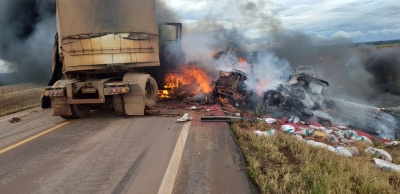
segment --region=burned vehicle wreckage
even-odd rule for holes
[[[229,103],[233,105],[237,108],[244,109],[258,113],[270,115],[276,118],[280,118],[292,116],[297,116],[303,121],[307,122],[312,120],[326,123],[328,127],[332,126],[332,122],[346,125],[351,128],[356,129],[361,129],[364,131],[377,136],[382,136],[394,138],[398,138],[400,134],[398,130],[395,130],[393,134],[388,134],[384,132],[387,129],[398,129],[399,125],[400,115],[388,111],[392,109],[381,109],[348,101],[343,99],[334,98],[326,95],[329,86],[328,82],[304,73],[290,76],[288,80],[285,84],[281,84],[275,89],[264,92],[261,96],[252,91],[247,90],[245,80],[249,81],[247,75],[243,72],[239,70],[234,70],[230,72],[221,71],[219,77],[216,81],[214,87],[214,94],[228,99]]]
[[[245,106],[251,109],[267,113],[282,112],[286,112],[292,114],[297,113],[298,116],[313,116],[313,111],[319,109],[323,104],[324,100],[323,96],[326,92],[329,83],[323,80],[311,76],[305,73],[291,76],[285,85],[280,84],[276,90],[267,90],[261,97],[256,95],[254,92],[246,90],[245,82],[247,79],[247,75],[243,72],[239,70],[234,70],[230,72],[220,71],[220,75],[215,83],[214,90],[215,93],[231,100],[236,107]]]
[[[239,70],[234,69],[233,71],[229,72],[224,71],[220,71],[220,74],[213,87],[216,94],[221,95],[228,98],[228,99],[232,100],[233,104],[238,107],[241,106],[245,106],[248,101],[253,94],[251,91],[247,91],[244,83],[247,79],[247,75],[243,72]]]
[[[314,110],[320,109],[324,102],[323,96],[326,92],[329,83],[323,80],[316,78],[304,73],[292,76],[291,76],[285,85],[280,84],[276,90],[270,90],[264,93],[263,98],[263,106],[266,112],[268,112],[276,109],[270,107],[277,107],[284,111],[289,111],[293,113],[298,113],[298,116],[304,115],[305,116],[312,116]]]

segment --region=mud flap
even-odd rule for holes
[[[123,76],[123,81],[129,83],[129,93],[124,95],[123,94],[125,113],[127,115],[144,115],[145,103],[145,89],[147,81],[150,77],[150,75],[148,74],[132,73],[128,73]]]
[[[55,98],[53,98],[51,102],[52,106],[53,114],[53,116],[72,116],[71,106],[68,104],[66,98],[59,99]]]

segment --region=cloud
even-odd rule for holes
[[[332,35],[332,38],[348,38],[346,39],[352,38],[354,37],[363,35],[363,33],[359,31],[348,32],[344,31],[338,31]]]
[[[374,30],[368,31],[372,34],[400,34],[400,28],[385,28],[383,29],[378,30]]]
[[[339,31],[348,32],[355,32],[359,31],[362,33],[337,34],[349,37],[359,36],[358,40],[380,40],[382,37],[372,35],[379,33],[380,29],[384,33],[391,33],[391,37],[388,36],[384,38],[400,38],[400,33],[396,30],[382,30],[391,26],[391,28],[400,28],[395,24],[400,23],[400,1],[396,0],[387,0],[383,2],[380,0],[349,0],[343,1],[321,0],[301,0],[297,1],[289,0],[249,0],[245,1],[235,0],[207,0],[203,1],[191,0],[163,0],[177,12],[186,28],[190,28],[205,20],[212,20],[221,24],[226,28],[232,28],[234,27],[249,31],[245,37],[258,38],[268,37],[271,30],[267,27],[276,24],[269,22],[266,18],[277,17],[281,23],[284,31],[303,31],[308,34],[314,34],[320,37],[330,37]]]

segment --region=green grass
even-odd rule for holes
[[[23,91],[6,94],[0,95],[0,116],[2,116],[14,113],[20,111],[35,107],[40,105],[40,96],[41,94],[43,89],[39,88],[34,89],[26,90]]]
[[[304,142],[298,140],[290,135],[284,134],[277,130],[276,135],[270,137],[256,136],[251,129],[258,129],[267,130],[273,127],[278,130],[278,126],[270,126],[260,123],[250,123],[236,123],[231,126],[235,133],[240,147],[245,157],[247,164],[247,169],[250,176],[259,187],[262,193],[398,193],[400,186],[400,173],[383,171],[374,167],[371,156],[365,154],[363,150],[368,146],[362,143],[357,143],[354,145],[360,149],[360,156],[356,156],[349,158],[337,155],[323,148],[317,148],[309,146]],[[399,147],[384,149],[391,153],[395,163],[399,164]],[[383,145],[378,145],[378,147],[383,147]]]

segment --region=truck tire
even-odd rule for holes
[[[123,96],[121,95],[114,95],[113,98],[113,105],[114,109],[117,114],[117,115],[121,116],[125,115],[125,111],[124,104]]]
[[[72,105],[71,106],[71,110],[73,119],[74,118],[83,118],[88,116],[90,112],[91,108],[89,105],[85,104],[74,104]]]
[[[154,78],[150,77],[149,78],[146,83],[145,90],[145,106],[148,107],[153,107],[156,103],[158,99],[158,87],[156,82]]]

